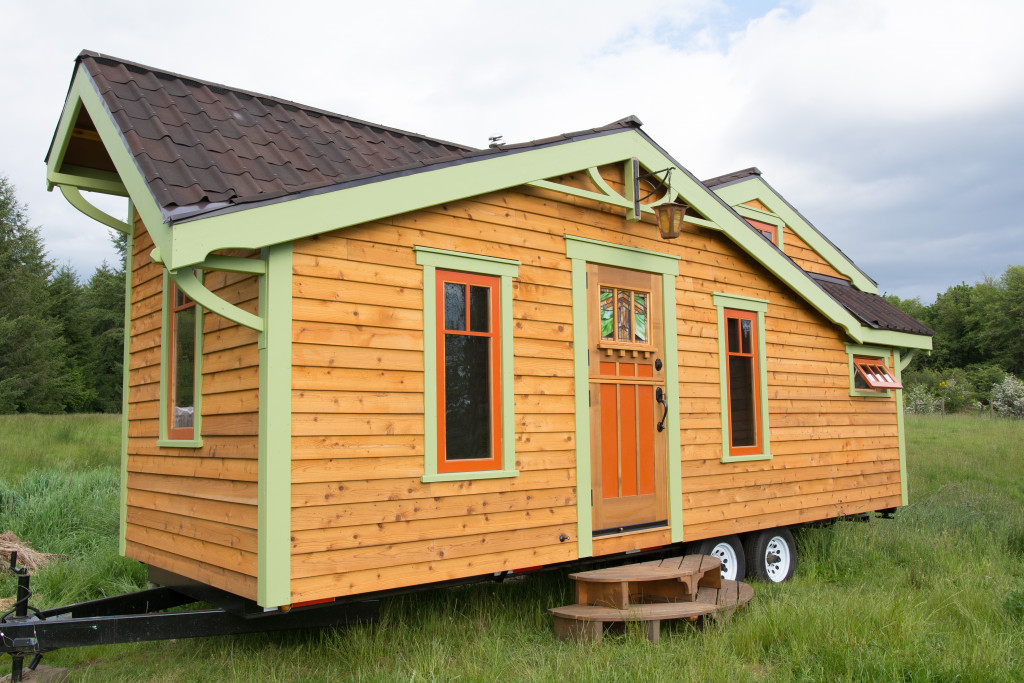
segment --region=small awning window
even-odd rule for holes
[[[881,390],[886,389],[903,389],[902,384],[895,379],[882,360],[877,358],[870,358],[854,357],[853,362],[858,378],[866,384],[866,388]]]

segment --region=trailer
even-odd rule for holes
[[[272,610],[660,549],[717,555],[726,579],[786,580],[798,564],[790,526],[894,508],[908,503],[900,373],[916,351],[931,349],[931,330],[886,302],[875,283],[768,183],[756,167],[701,182],[628,117],[608,125],[524,143],[471,148],[87,51],[80,53],[47,160],[47,182],[93,219],[128,234],[120,548],[125,557]],[[85,201],[81,190],[129,197],[129,219],[111,217]]]

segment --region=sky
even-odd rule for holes
[[[0,0],[0,86],[5,106],[0,107],[0,174],[8,177],[42,233],[50,258],[87,278],[100,263],[116,259],[106,228],[79,213],[57,191],[46,193],[44,160],[60,114],[78,52],[84,49],[467,145],[484,148],[492,135],[519,142],[600,126],[634,113],[647,133],[699,179],[757,166],[767,181],[879,284],[879,291],[929,302],[951,285],[1000,276],[1008,266],[1024,264],[1024,44],[1024,3],[1014,0],[713,0],[556,2],[551,0],[354,3],[346,0],[242,3],[178,0],[172,4],[115,1]],[[101,197],[95,203],[117,216],[125,215],[124,201]]]

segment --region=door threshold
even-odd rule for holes
[[[655,522],[610,528],[593,531],[593,538],[602,538],[612,536],[621,536],[669,528],[670,526],[667,520],[663,520]]]

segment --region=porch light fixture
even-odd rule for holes
[[[661,238],[666,240],[678,238],[687,212],[691,206],[685,203],[675,201],[659,204],[653,207],[656,214],[657,221]]]

